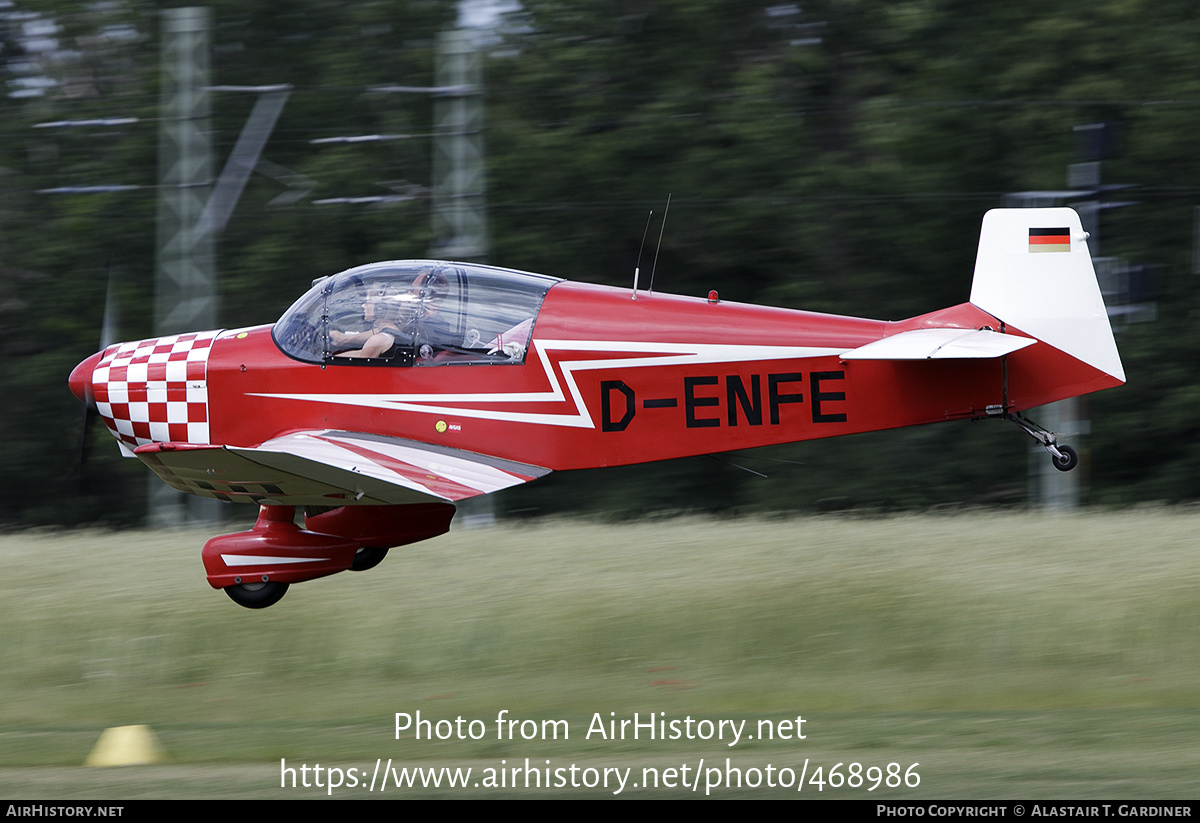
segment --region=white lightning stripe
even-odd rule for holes
[[[473,408],[441,404],[454,403],[522,403],[565,402],[565,394],[548,357],[539,356],[550,385],[549,391],[499,393],[383,394],[316,394],[264,393],[251,395],[272,398],[331,403],[503,421],[585,428],[595,428],[574,376],[574,372],[600,369],[709,364],[716,363],[800,359],[839,355],[845,348],[705,344],[653,343],[630,341],[536,340],[531,344],[531,356],[535,347],[542,354],[552,351],[566,351],[596,353],[641,353],[636,357],[558,361],[576,411],[564,413],[539,413]]]
[[[310,558],[242,555],[222,554],[221,559],[227,567],[305,563],[324,562],[332,558],[316,557]]]

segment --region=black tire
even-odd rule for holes
[[[255,609],[263,609],[275,604],[286,594],[289,584],[278,582],[259,582],[239,584],[224,588],[224,592],[237,604],[246,608]]]
[[[388,548],[362,547],[357,550],[349,569],[352,571],[363,571],[371,569],[378,565],[387,556]]]
[[[1052,461],[1056,469],[1063,472],[1070,471],[1078,465],[1079,459],[1077,452],[1072,447],[1063,445],[1056,446],[1063,457],[1052,457]]]

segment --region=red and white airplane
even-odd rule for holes
[[[209,582],[243,606],[260,609],[278,601],[290,584],[379,563],[388,549],[448,532],[457,501],[534,480],[552,471],[645,462],[957,419],[1002,418],[1014,421],[1041,443],[1061,470],[1074,468],[1078,455],[1020,411],[1122,384],[1125,378],[1079,219],[1072,209],[992,210],[984,218],[970,302],[902,321],[891,322],[757,306],[585,284],[483,265],[429,261],[379,262],[321,279],[272,326],[191,333],[113,345],[81,362],[69,377],[72,392],[98,411],[125,454],[137,457],[174,489],[200,496],[261,506],[254,529],[210,539],[202,551]],[[295,524],[295,507],[304,507],[303,528]]]

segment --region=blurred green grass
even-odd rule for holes
[[[1200,559],[1192,548],[1200,514],[1163,508],[1121,512],[999,514],[985,511],[882,518],[833,516],[772,520],[673,519],[617,524],[572,521],[461,530],[393,553],[378,569],[295,585],[280,604],[259,613],[241,609],[207,586],[198,557],[206,532],[26,533],[0,536],[0,630],[0,793],[48,779],[40,767],[78,766],[104,726],[150,723],[177,765],[394,757],[415,762],[507,757],[674,758],[686,754],[774,759],[825,752],[839,760],[923,762],[922,796],[1022,796],[995,792],[1020,786],[1073,796],[1117,796],[1140,785],[1156,796],[1194,794],[1196,709],[1200,706]],[[582,741],[592,713],[628,715],[664,710],[671,717],[810,717],[807,742],[722,745]],[[393,741],[392,714],[419,710],[427,717],[493,719],[501,708],[518,717],[569,719],[571,742]],[[1039,764],[1059,779],[1013,776]],[[1147,773],[1124,784],[1134,761]],[[91,769],[86,780],[117,781]]]

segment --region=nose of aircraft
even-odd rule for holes
[[[92,381],[92,374],[104,352],[97,352],[78,364],[71,373],[68,382],[71,392],[82,402],[89,405],[93,402]]]

